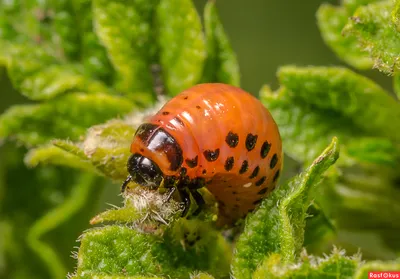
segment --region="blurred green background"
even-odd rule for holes
[[[244,1],[240,0],[217,0],[217,5],[225,30],[229,37],[233,48],[237,55],[241,72],[242,88],[256,95],[263,84],[269,84],[276,89],[278,84],[275,74],[280,66],[288,64],[304,65],[344,65],[324,43],[317,27],[315,14],[318,8],[322,3],[327,2],[338,5],[339,1],[319,1],[315,0],[301,1],[261,0]],[[18,192],[18,198],[13,200],[19,203],[16,207],[22,208],[29,205],[35,197],[36,193],[25,190],[30,185],[19,185],[20,181],[27,179],[33,170],[27,170],[23,173],[0,173],[0,198],[1,212],[8,211],[3,208],[7,206],[13,206],[4,203],[4,197],[10,194],[9,189],[25,189]],[[4,112],[10,106],[17,103],[25,103],[30,102],[19,94],[13,91],[3,68],[0,72],[0,113]],[[105,189],[99,203],[99,209],[109,207],[106,203],[120,204],[121,199],[118,195],[120,186],[110,183]],[[22,160],[23,151],[11,161],[9,157],[12,144],[7,143],[0,148],[0,164],[4,164],[6,156],[8,164],[19,164],[14,160]],[[385,88],[391,91],[391,80],[377,71],[370,71],[362,73],[375,80]],[[292,173],[295,166],[292,161],[286,160],[286,178]],[[195,4],[199,11],[203,10],[206,0],[195,0]],[[1,250],[5,245],[0,237],[0,269],[3,262]],[[370,240],[354,236],[354,243]],[[79,236],[80,232],[76,232],[68,238],[75,239]],[[379,256],[390,258],[393,255],[387,255],[385,250]],[[70,258],[71,267],[74,263],[74,259]],[[54,172],[42,175],[55,175]],[[67,258],[71,255],[63,255]],[[55,196],[54,199],[61,198]]]
[[[288,64],[305,65],[344,65],[324,43],[317,26],[315,14],[319,6],[323,3],[339,4],[340,1],[319,1],[315,0],[301,1],[257,0],[246,2],[239,0],[216,0],[220,16],[233,48],[237,55],[240,64],[242,88],[256,94],[257,94],[262,84],[269,84],[276,89],[277,83],[275,73],[279,66]],[[15,103],[27,102],[27,100],[12,91],[3,70],[0,74],[1,97],[0,112],[3,112],[6,108]],[[377,71],[371,71],[363,74],[374,79],[391,92],[391,84],[390,79]],[[195,4],[201,14],[207,0],[194,0]]]

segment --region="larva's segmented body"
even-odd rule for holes
[[[282,164],[282,146],[278,128],[270,113],[259,100],[248,93],[236,87],[224,84],[200,84],[182,92],[164,105],[160,111],[139,127],[131,146],[132,156],[128,165],[133,179],[140,184],[149,186],[153,184],[158,187],[162,180],[165,187],[177,187],[184,199],[188,190],[198,202],[197,189],[205,186],[215,197],[219,203],[220,213],[220,224],[231,224],[255,208],[258,203],[275,188]]]

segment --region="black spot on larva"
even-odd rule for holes
[[[203,152],[204,156],[205,156],[206,160],[210,162],[215,161],[218,159],[220,151],[221,150],[217,149],[213,151],[211,150],[207,150]]]
[[[235,195],[238,193],[235,191],[233,191],[232,194]]]
[[[144,152],[144,149],[142,148],[141,147],[140,152]]]
[[[180,119],[181,118],[176,117],[173,119],[178,123],[180,124],[178,125],[185,126],[184,122]]]
[[[260,203],[261,203],[262,199],[259,199],[255,201],[254,200],[253,204],[256,205]]]
[[[245,173],[248,169],[248,161],[246,160],[244,160],[241,167],[239,171],[239,174],[241,174]]]
[[[224,167],[226,171],[228,171],[232,170],[232,169],[234,165],[234,157],[228,157],[225,163]]]
[[[276,165],[278,161],[278,158],[276,152],[272,157],[270,163],[270,168],[273,169]]]
[[[274,182],[278,179],[280,174],[280,170],[278,170],[275,174],[273,178],[273,182]]]
[[[268,187],[267,187],[263,189],[258,192],[258,195],[262,195],[266,193],[268,191]]]
[[[258,136],[257,135],[249,134],[248,134],[246,138],[246,147],[248,151],[251,151],[255,147],[257,140]]]
[[[240,205],[236,204],[232,207],[236,208],[240,208]]]
[[[253,171],[251,175],[249,177],[250,179],[254,178],[258,175],[260,168],[258,165]]]
[[[188,98],[188,96],[186,96],[182,99],[187,100]]]
[[[193,168],[197,166],[198,162],[198,156],[194,157],[196,158],[190,159],[186,159],[185,161],[188,166],[188,167]]]
[[[206,169],[203,169],[202,174],[206,174],[207,170],[206,172]]]
[[[166,111],[165,111],[161,113],[164,115],[168,115],[170,113]]]
[[[232,185],[229,185],[228,188],[232,188]]]
[[[239,137],[238,134],[236,134],[230,131],[226,137],[226,139],[225,140],[229,147],[233,148],[237,146],[239,141]]]
[[[269,144],[268,141],[265,141],[262,146],[261,149],[261,150],[260,154],[262,158],[265,158],[268,154],[270,150],[271,146],[270,142]]]
[[[224,202],[220,201],[218,202],[221,207],[225,207],[226,206]]]
[[[265,182],[266,178],[266,176],[263,176],[262,178],[258,180],[255,184],[256,186],[260,186]]]
[[[196,105],[197,110],[198,109],[200,109],[202,108],[198,105]]]

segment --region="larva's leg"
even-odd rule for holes
[[[128,184],[132,179],[132,177],[130,174],[125,181],[123,183],[121,187],[121,193],[125,193],[126,188]]]
[[[201,212],[205,205],[205,202],[203,196],[196,190],[190,190],[191,194],[196,202],[198,207],[192,215],[195,216],[196,216]]]
[[[175,192],[177,188],[175,187],[171,187],[173,188],[168,189],[168,193],[167,197],[164,202],[168,202],[171,198],[172,196]]]
[[[181,199],[183,203],[183,211],[181,216],[183,217],[186,216],[190,208],[191,200],[190,202],[190,197],[188,193],[185,189],[180,189],[179,192]]]

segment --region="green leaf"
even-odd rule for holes
[[[88,131],[84,140],[80,143],[75,144],[71,142],[61,140],[53,141],[54,145],[68,152],[81,158],[82,163],[89,162],[101,173],[108,177],[112,178],[119,181],[124,179],[128,176],[126,165],[130,152],[129,148],[136,128],[121,120],[112,120],[104,124],[91,127]]]
[[[84,92],[108,92],[109,90],[102,82],[90,79],[85,75],[83,70],[80,66],[73,64],[58,64],[57,59],[46,52],[46,50],[36,46],[28,45],[17,45],[13,44],[8,47],[4,57],[9,75],[14,87],[27,97],[34,100],[45,100],[50,99],[67,92],[79,91]]]
[[[335,222],[339,228],[350,230],[361,230],[378,233],[383,238],[390,237],[391,233],[400,230],[400,205],[396,202],[400,197],[400,190],[396,188],[395,181],[398,176],[397,168],[395,171],[389,171],[383,167],[365,166],[356,165],[349,168],[341,168],[337,174],[332,174],[329,178],[333,180],[329,183],[324,184],[324,193],[318,197],[324,211],[335,218]],[[400,241],[390,241],[391,248],[400,249]],[[386,210],[375,210],[378,208],[383,208]]]
[[[92,164],[88,161],[83,160],[79,157],[62,149],[58,147],[49,145],[45,145],[37,148],[31,149],[26,155],[24,161],[27,166],[31,167],[35,167],[40,164],[44,164],[64,166],[74,168],[95,172],[96,170]]]
[[[76,275],[80,278],[85,278],[83,274],[92,273],[125,276],[168,276],[172,278],[187,278],[190,273],[195,270],[204,271],[209,273],[219,278],[228,275],[229,271],[229,263],[227,260],[227,247],[225,242],[221,236],[209,226],[204,227],[200,226],[195,226],[200,229],[200,234],[204,239],[205,245],[196,248],[192,247],[184,248],[181,243],[182,239],[177,238],[173,231],[166,232],[162,238],[156,235],[141,233],[128,227],[116,226],[108,226],[103,228],[93,229],[85,232],[81,239],[81,244],[78,256],[78,265]],[[185,226],[178,222],[176,226]],[[191,228],[194,226],[190,225],[185,228]],[[186,220],[182,220],[182,222],[191,222]]]
[[[7,11],[5,12],[8,20],[15,30],[16,30],[28,40],[44,48],[63,60],[76,58],[79,52],[79,42],[78,31],[76,27],[71,4],[71,1],[42,1],[34,0],[29,2],[15,1],[11,4],[7,3]]]
[[[81,62],[84,66],[86,71],[95,77],[103,81],[107,84],[111,83],[115,73],[108,58],[106,50],[101,44],[97,35],[94,31],[93,20],[93,1],[89,0],[79,0],[74,2],[74,10],[77,19],[75,24],[78,24],[78,31],[80,32],[81,48]]]
[[[299,262],[295,264],[288,264],[284,262],[279,254],[272,254],[268,256],[254,274],[252,278],[256,279],[269,278],[273,279],[276,278],[298,279],[303,278],[315,279],[324,278],[351,278],[360,264],[361,259],[359,255],[351,257],[345,256],[344,252],[335,248],[330,255],[323,258],[319,258],[308,255],[305,251],[301,254],[301,258]]]
[[[5,40],[27,44],[32,44],[36,47],[42,48],[52,56],[56,57],[59,61],[72,63],[81,62],[85,67],[85,72],[109,85],[112,77],[113,71],[105,51],[104,47],[100,45],[99,40],[93,30],[92,17],[92,0],[66,1],[38,1],[34,0],[29,2],[13,1],[3,1],[1,5],[4,10],[0,12],[0,38],[4,37]]]
[[[384,136],[397,141],[400,140],[400,121],[392,121],[400,118],[400,103],[395,100],[392,96],[378,85],[372,81],[345,68],[335,67],[307,67],[305,68],[286,66],[279,69],[278,76],[280,83],[288,89],[292,95],[313,105],[321,109],[331,110],[348,118],[359,128],[372,135]]]
[[[285,149],[285,153],[289,155],[300,162],[310,163],[329,142],[335,136],[341,139],[341,143],[349,140],[352,131],[355,135],[359,130],[348,125],[349,121],[341,115],[329,110],[322,110],[300,100],[292,100],[290,93],[286,88],[281,88],[277,93],[273,92],[267,87],[262,87],[260,94],[260,98],[263,103],[271,112],[278,125]]]
[[[44,3],[39,1],[34,0],[29,2],[15,1],[7,1],[3,0],[0,2],[2,18],[7,22],[10,29],[19,34],[19,38],[23,37],[23,40],[33,40],[39,41],[39,35],[41,34],[39,17],[42,15],[36,12],[42,7]]]
[[[162,195],[157,191],[149,191],[140,187],[136,187],[132,189],[127,189],[124,195],[124,206],[121,208],[114,208],[103,212],[91,219],[90,223],[93,225],[101,223],[110,222],[121,224],[128,224],[138,229],[143,230],[151,228],[155,228],[155,230],[163,229],[161,225],[168,225],[181,216],[182,211],[178,202],[171,200],[167,203],[164,201],[167,199],[168,193]]]
[[[206,5],[204,12],[204,20],[206,39],[206,43],[207,57],[205,62],[203,76],[202,78],[203,82],[220,82],[236,86],[240,86],[240,77],[238,61],[234,52],[231,46],[228,38],[224,31],[222,24],[220,21],[214,0],[209,0]]]
[[[20,84],[24,81],[26,77],[31,75],[50,65],[56,63],[56,58],[52,56],[44,49],[33,45],[13,44],[5,44],[2,41],[2,48],[5,48],[3,56],[8,60],[6,65],[8,69],[9,76],[14,86],[18,89]]]
[[[102,0],[94,0],[94,15],[95,29],[102,43],[106,48],[112,63],[117,72],[117,89],[129,95],[138,91],[150,93],[152,90],[152,79],[150,66],[154,59],[154,50],[152,18],[157,4],[159,0],[146,1],[142,0],[128,1],[130,2],[114,0],[110,1]]]
[[[323,244],[334,239],[338,230],[335,227],[334,223],[326,214],[318,203],[313,202],[310,206],[307,212],[308,217],[306,219],[306,223],[304,239],[304,246],[309,250],[316,250],[319,252],[324,250]],[[325,184],[321,187],[326,188]]]
[[[374,67],[387,74],[398,73],[400,65],[398,61],[399,60],[400,44],[400,34],[393,25],[391,14],[393,7],[393,1],[384,1],[359,7],[351,18],[351,20],[345,27],[343,31],[348,37],[356,38],[361,46],[361,48],[369,52],[370,57],[374,60]]]
[[[8,20],[3,10],[4,9],[0,9],[0,39],[5,40],[3,41],[10,40],[15,40],[17,39],[19,34],[18,33],[13,27],[11,23]]]
[[[133,104],[124,98],[101,94],[93,94],[89,95],[78,93],[66,95],[48,102],[36,105],[17,105],[10,108],[0,117],[0,138],[10,138],[15,139],[26,145],[34,145],[43,144],[54,138],[68,138],[72,140],[77,140],[81,135],[85,134],[87,128],[95,124],[103,122],[109,119],[126,113],[133,109]]]
[[[350,15],[352,15],[358,7],[381,1],[383,1],[381,0],[342,0],[341,2],[344,8],[348,11]],[[386,1],[386,0],[382,0],[384,1]]]
[[[349,155],[356,158],[362,162],[373,163],[373,164],[391,166],[395,167],[399,166],[400,162],[400,143],[397,145],[388,139],[384,138],[368,138],[360,138],[351,141],[347,144],[346,148]]]
[[[340,137],[342,146],[342,157],[340,164],[368,163],[383,164],[394,169],[399,163],[400,147],[396,140],[399,135],[394,129],[388,134],[385,128],[390,129],[400,123],[392,120],[397,118],[400,104],[383,90],[371,81],[342,68],[309,67],[305,68],[284,67],[278,72],[284,86],[276,92],[271,92],[267,86],[260,91],[260,99],[271,112],[280,128],[280,132],[284,143],[286,153],[300,162],[310,162],[317,154],[318,150],[323,148],[333,136]],[[376,130],[383,131],[380,135]],[[365,107],[372,108],[365,111]],[[373,113],[377,113],[377,118]],[[365,122],[367,118],[369,122]]]
[[[370,69],[373,65],[373,61],[365,50],[360,49],[358,41],[354,38],[344,37],[342,31],[348,20],[351,15],[348,10],[342,7],[338,7],[328,4],[322,4],[317,12],[317,22],[322,36],[325,42],[336,54],[339,58],[357,69]]]
[[[360,267],[357,271],[353,278],[356,279],[362,279],[369,278],[369,272],[374,271],[378,271],[376,272],[383,271],[381,272],[388,271],[399,271],[400,269],[400,259],[398,259],[394,261],[385,261],[387,262],[379,261],[373,261],[367,262]],[[385,278],[382,273],[383,278]]]
[[[206,53],[205,48],[204,36],[199,16],[191,0],[162,0],[157,9],[156,18],[158,35],[157,40],[160,53],[160,60],[164,81],[169,95],[173,96],[194,85],[200,80]]]
[[[337,139],[334,138],[331,144],[312,164],[309,168],[293,179],[289,183],[282,185],[273,192],[270,197],[264,199],[257,211],[246,219],[246,224],[243,232],[237,241],[234,257],[232,265],[233,276],[240,279],[251,278],[252,274],[267,255],[271,253],[280,253],[283,263],[289,263],[294,261],[303,244],[306,213],[312,199],[309,195],[310,190],[320,181],[323,174],[337,159],[339,155]]]
[[[394,2],[394,7],[392,11],[392,20],[397,29],[397,31],[400,31],[400,1],[396,0]]]
[[[33,100],[46,100],[65,93],[72,92],[106,92],[110,90],[105,85],[100,82],[92,80],[81,73],[82,72],[78,67],[74,67],[74,65],[53,65],[26,78],[19,83],[18,89],[27,97]]]
[[[79,30],[76,26],[77,18],[74,10],[73,1],[60,0],[62,1],[51,1],[46,4],[38,3],[39,5],[35,8],[36,18],[40,27],[40,33],[37,35],[40,36],[40,40],[45,40],[50,42],[56,48],[60,51],[62,56],[70,60],[77,60],[80,55],[80,43]]]

